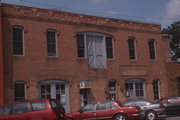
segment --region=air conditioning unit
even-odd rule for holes
[[[80,84],[80,89],[84,89],[91,88],[91,82],[87,81],[81,81]]]

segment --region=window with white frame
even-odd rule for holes
[[[77,34],[77,57],[80,58],[87,58],[88,60],[88,64],[90,68],[106,68],[106,60],[114,58],[113,47],[113,43],[112,36],[110,35],[98,33],[92,32],[82,32]]]
[[[109,92],[109,100],[116,100],[117,98],[116,84],[116,81],[114,80],[110,80],[108,84]]]
[[[153,82],[153,88],[154,96],[154,100],[159,100],[160,98],[160,83],[159,79],[154,79]]]
[[[12,34],[13,46],[13,55],[24,55],[24,37],[23,39],[24,33],[24,28],[21,26],[13,26],[12,30]]]
[[[129,51],[129,58],[132,59],[136,59],[136,49],[135,38],[133,37],[129,37],[128,41]]]
[[[50,56],[57,56],[57,53],[56,50],[57,52],[56,48],[57,50],[56,43],[56,37],[57,39],[56,35],[56,31],[54,30],[47,30],[47,55]]]
[[[15,101],[19,101],[27,99],[25,97],[25,92],[26,94],[25,90],[26,92],[26,86],[25,82],[15,82],[14,85],[14,97]]]
[[[141,79],[129,79],[127,80],[126,81],[125,85],[126,93],[126,97],[130,99],[141,98],[146,98],[145,85],[145,80]]]
[[[149,42],[149,49],[150,59],[152,60],[156,60],[156,56],[155,45],[155,40],[154,39],[150,39]]]

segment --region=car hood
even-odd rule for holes
[[[75,115],[79,114],[79,112],[72,112],[70,113],[66,113],[67,118],[68,117],[71,117]]]

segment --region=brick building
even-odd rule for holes
[[[151,100],[156,100],[162,97],[169,96],[170,92],[169,92],[165,60],[169,60],[169,56],[166,50],[167,41],[161,37],[161,30],[160,25],[122,20],[85,15],[44,9],[21,6],[6,4],[2,4],[4,58],[5,72],[4,76],[5,86],[5,99],[6,103],[23,99],[46,98],[55,98],[59,99],[69,113],[69,111],[77,110],[77,109],[88,102],[110,99],[118,99],[122,101],[131,98],[145,98]]]
[[[3,59],[2,48],[3,50],[2,41],[2,28],[1,13],[1,1],[0,4],[0,104],[1,106],[4,102],[4,93],[3,89],[4,91],[3,84],[4,86],[3,79]]]

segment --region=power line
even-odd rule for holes
[[[51,5],[43,3],[38,2],[34,2],[25,0],[18,0],[18,1],[32,4],[37,5],[44,6],[45,8],[45,6],[49,8],[54,10],[72,12],[74,13],[74,11],[79,12],[83,14],[85,13],[83,12],[90,14],[94,14],[99,16],[99,15],[103,16],[102,15],[110,17],[110,16],[112,17],[119,18],[118,16],[124,17],[127,18],[144,19],[157,20],[173,20],[180,19],[180,17],[176,18],[165,18],[155,17],[139,16],[135,16],[125,15],[117,13],[108,13],[96,11],[97,12],[91,11],[90,11],[79,9],[70,8],[66,7]]]

